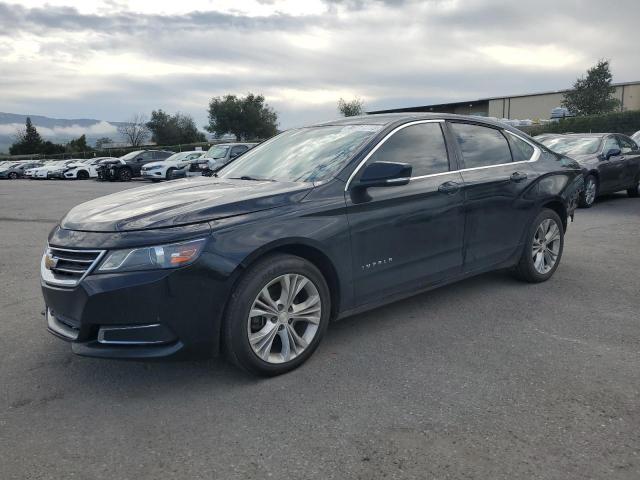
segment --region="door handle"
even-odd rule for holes
[[[516,182],[520,182],[528,178],[526,173],[518,172],[514,172],[510,177],[511,181]]]
[[[450,195],[454,194],[460,190],[461,186],[460,184],[452,181],[449,181],[442,184],[438,187],[438,191],[442,193],[445,193]]]

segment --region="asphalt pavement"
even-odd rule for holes
[[[0,183],[0,479],[328,479],[640,479],[640,201],[619,193],[601,200],[590,210],[579,210],[568,231],[561,265],[550,282],[534,285],[520,283],[504,272],[487,274],[335,323],[312,358],[298,370],[278,378],[258,380],[219,360],[145,363],[82,358],[72,355],[69,345],[46,332],[39,282],[39,263],[48,232],[73,204],[140,184],[17,180]]]

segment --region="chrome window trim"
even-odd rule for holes
[[[541,151],[539,147],[530,141],[514,132],[504,129],[499,130],[523,141],[533,147],[534,153],[528,160],[476,167],[465,168],[412,177],[411,176],[410,181],[446,175],[454,173],[460,173],[470,171],[528,163],[532,163],[538,161],[541,155]],[[345,192],[348,191],[351,181],[366,162],[377,150],[383,144],[394,134],[400,130],[409,126],[425,123],[444,123],[446,119],[429,119],[410,122],[399,126],[390,132],[369,152],[352,173],[349,177],[345,186]],[[493,126],[477,124],[486,128],[493,128]],[[445,139],[443,131],[443,139]]]
[[[41,277],[44,282],[50,285],[66,287],[74,287],[80,284],[85,277],[91,273],[91,272],[106,254],[106,250],[83,249],[72,249],[52,247],[48,244],[42,256],[41,263]],[[78,279],[69,280],[56,278],[53,273],[45,267],[45,258],[50,248],[62,251],[80,253],[99,253],[95,259],[89,266],[83,275]]]

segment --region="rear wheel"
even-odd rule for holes
[[[132,173],[130,169],[126,168],[119,170],[118,177],[119,181],[130,181],[132,177]]]
[[[87,171],[78,171],[77,174],[77,179],[80,180],[84,180],[89,179],[89,175]]]
[[[516,275],[522,280],[533,283],[546,281],[552,276],[559,265],[563,250],[564,236],[564,230],[562,221],[556,212],[550,209],[543,209],[530,225],[522,256],[515,270]]]
[[[231,361],[251,373],[268,376],[278,375],[296,368],[309,358],[319,343],[327,327],[331,308],[329,290],[323,276],[314,265],[302,258],[290,255],[278,254],[266,257],[248,269],[232,293],[225,318],[224,334],[226,353]]]
[[[580,208],[590,208],[594,203],[597,196],[598,190],[598,182],[595,176],[590,174],[585,178],[584,183],[584,190],[580,193],[579,204]]]
[[[635,186],[632,187],[626,190],[629,197],[636,198],[640,196],[640,182],[636,182]]]

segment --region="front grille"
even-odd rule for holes
[[[43,256],[41,272],[45,282],[55,285],[66,286],[75,286],[88,274],[103,256],[105,250],[84,250],[66,249],[54,247],[48,247]]]

